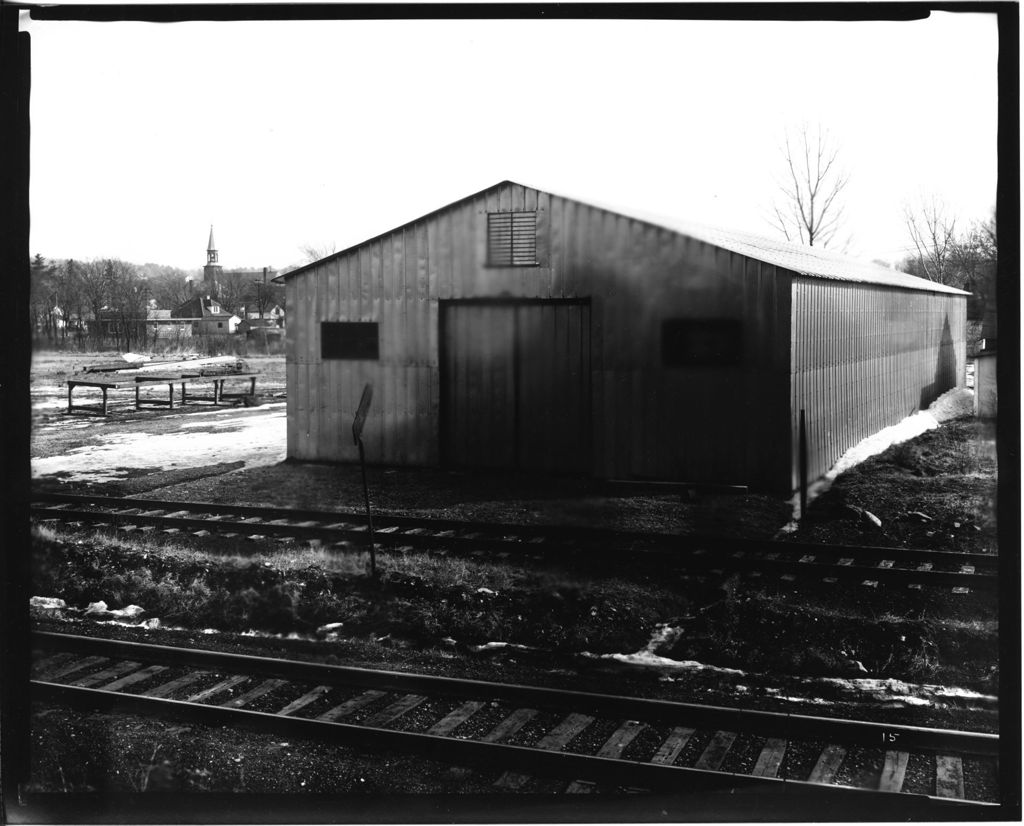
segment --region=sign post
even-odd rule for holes
[[[364,448],[361,435],[373,395],[373,388],[371,383],[366,383],[353,421],[352,430],[354,442],[358,447],[362,476],[365,506],[367,511],[370,551],[371,575],[375,580],[377,576],[376,567],[374,532],[366,472]]]

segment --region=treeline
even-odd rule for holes
[[[201,281],[201,270],[191,271],[151,263],[136,265],[119,259],[79,260],[49,260],[37,253],[30,263],[30,321],[34,335],[55,346],[68,343],[101,345],[108,342],[126,350],[146,340],[146,316],[150,309],[175,310],[193,296],[193,284]],[[280,285],[256,283],[238,273],[225,273],[216,297],[224,310],[241,315],[245,311],[265,313],[276,305],[284,307],[284,289]]]
[[[905,210],[907,229],[915,250],[899,265],[901,270],[923,278],[967,291],[972,294],[968,301],[968,319],[984,325],[981,337],[995,337],[996,281],[998,254],[996,222],[994,215],[984,222],[973,222],[962,228],[939,199],[934,198],[913,210]]]

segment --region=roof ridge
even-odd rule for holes
[[[532,186],[509,179],[505,179],[323,258],[277,276],[274,280],[283,281],[323,262],[335,259],[359,247],[503,186],[519,186],[632,220],[638,221],[806,276],[819,278],[951,294],[970,295],[965,291],[824,248],[797,244],[789,240],[775,239],[745,230],[726,229],[689,220],[650,215],[639,210],[623,209]]]

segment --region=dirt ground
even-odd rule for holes
[[[33,555],[38,595],[66,599],[68,611],[36,613],[38,627],[341,663],[837,716],[870,716],[895,722],[993,730],[998,699],[998,605],[986,594],[837,591],[798,583],[759,584],[622,570],[611,577],[580,571],[529,571],[491,560],[452,565],[384,557],[384,590],[370,594],[348,560],[297,543],[235,553],[230,548],[140,546],[104,535],[79,537],[37,533]],[[135,411],[125,399],[108,419],[68,415],[61,380],[96,356],[37,358],[33,378],[33,477],[37,489],[332,510],[363,506],[359,468],[285,462],[283,358],[248,361],[261,372],[256,406]],[[487,779],[421,761],[373,760],[338,748],[327,754],[310,744],[276,745],[263,735],[238,733],[214,748],[222,732],[168,729],[134,718],[76,714],[58,709],[39,712],[34,727],[33,776],[40,789],[96,788],[125,791],[158,788],[231,791],[380,790],[397,768],[405,791],[473,792],[489,789]],[[950,422],[841,475],[788,538],[813,541],[997,552],[994,503],[997,475],[992,428],[970,419]],[[792,506],[762,494],[692,492],[648,486],[613,486],[593,480],[370,467],[368,477],[375,510],[491,521],[599,525],[626,529],[755,537],[775,537],[791,520]],[[112,608],[141,604],[162,630],[96,624],[81,615],[86,604],[103,598]],[[102,756],[69,748],[70,742],[102,744]],[[344,630],[328,638],[317,628],[341,620]],[[328,782],[318,767],[326,758],[339,767]],[[297,599],[295,594],[316,592],[317,601]]]

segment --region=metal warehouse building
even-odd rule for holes
[[[299,460],[355,460],[350,428],[364,383],[374,384],[374,399],[363,435],[368,459],[377,463],[589,473],[606,478],[733,483],[789,494],[798,484],[798,421],[805,410],[810,479],[821,475],[857,441],[925,406],[964,379],[966,292],[808,247],[658,220],[653,222],[505,181],[339,253],[287,273],[288,458]]]

